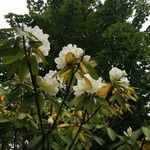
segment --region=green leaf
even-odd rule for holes
[[[24,55],[25,54],[21,51],[20,51],[14,56],[8,56],[2,57],[2,64],[7,64],[5,65],[10,64],[14,62],[19,59],[22,59]]]
[[[23,99],[23,104],[27,106],[31,106],[31,104],[33,104],[35,100],[35,94],[33,93],[28,92],[24,94]]]
[[[29,41],[29,43],[31,47],[36,49],[41,46],[42,46],[42,42],[40,41]]]
[[[102,138],[95,136],[93,136],[93,138],[99,145],[103,145],[105,142]]]
[[[111,147],[111,149],[114,149],[115,147],[115,149],[120,146],[124,144],[124,141],[118,141],[120,142],[114,143]]]
[[[18,53],[20,49],[12,47],[13,48],[7,48],[2,51],[1,49],[0,54],[3,58],[3,56],[13,56],[17,54]]]
[[[4,40],[0,43],[0,51],[2,51],[6,49],[6,48],[10,48],[14,45],[15,41],[15,39],[13,38],[9,39],[8,41],[8,39]]]
[[[8,96],[9,102],[11,102],[15,100],[18,100],[18,97],[19,99],[22,93],[22,87],[19,85],[18,85],[13,89],[12,90],[9,94]]]
[[[8,79],[15,74],[20,64],[20,61],[16,61],[14,62],[8,66],[8,70],[6,74],[7,79]]]
[[[45,65],[46,63],[45,57],[43,53],[38,49],[33,49],[36,55],[41,59],[43,64]]]
[[[134,131],[131,137],[131,141],[133,145],[134,144],[138,138],[142,133],[142,131],[143,130],[139,129],[135,131]]]
[[[44,96],[41,92],[38,96],[39,103],[40,109],[40,111],[43,107],[45,100]]]
[[[38,148],[41,144],[42,140],[42,136],[41,135],[39,136],[34,137],[34,139],[32,139],[28,146],[28,149],[33,150]]]
[[[83,96],[79,96],[81,97],[75,97],[71,102],[71,106],[75,106],[76,109],[78,109],[82,106]]]
[[[150,138],[150,128],[146,127],[143,127],[141,128],[143,132],[146,137]]]
[[[127,149],[126,145],[122,145],[118,148],[116,149],[118,150],[127,150]]]
[[[93,99],[91,98],[87,99],[83,99],[83,105],[87,110],[90,114],[93,113],[95,106],[95,102],[93,97]]]
[[[38,75],[39,70],[38,65],[37,59],[35,55],[32,55],[30,58],[30,62],[33,75]]]
[[[104,106],[102,105],[107,106],[109,107],[109,103],[104,99],[99,97],[95,97],[96,102],[101,105]]]
[[[63,142],[64,142],[69,145],[70,145],[72,141],[71,138],[69,138],[65,136],[59,134],[59,136]]]
[[[93,126],[89,124],[84,124],[82,127],[89,130],[93,129]]]
[[[20,113],[18,116],[19,121],[20,120],[24,119],[27,115],[24,113]]]
[[[107,130],[107,132],[109,136],[112,141],[116,141],[115,140],[117,137],[117,133],[116,135],[115,131],[110,128],[106,128]]]
[[[0,119],[0,124],[3,123],[7,123],[11,121],[7,119],[6,119]]]
[[[59,110],[60,106],[61,103],[58,102],[58,98],[54,97],[47,96],[50,98],[48,99],[55,108],[57,112]]]
[[[22,60],[22,61],[19,67],[18,74],[20,78],[20,80],[24,80],[24,79],[26,76],[27,74],[28,76],[29,70],[28,66],[25,56]]]
[[[98,79],[99,77],[96,71],[90,64],[86,64],[86,68],[91,77],[95,79]]]

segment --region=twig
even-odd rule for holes
[[[78,68],[74,71],[75,70],[73,70],[69,83],[69,84],[67,88],[66,93],[64,97],[60,107],[58,111],[58,113],[55,119],[53,124],[52,125],[50,129],[47,133],[46,135],[50,134],[53,128],[54,129],[55,128],[57,121],[62,112],[63,107],[67,99],[67,97],[69,93],[70,89],[73,79],[74,76]]]
[[[141,150],[143,150],[145,142],[145,138],[142,139],[142,143],[140,149]]]
[[[86,123],[90,121],[96,114],[97,113],[101,106],[98,106],[96,110],[94,112],[85,122]]]
[[[81,130],[84,123],[85,123],[85,119],[87,111],[88,110],[85,110],[83,118],[77,132],[73,140],[68,149],[69,150],[71,150],[74,144],[75,143],[78,136]]]
[[[17,144],[16,146],[17,138],[17,130],[15,128],[14,135],[14,143],[13,147],[14,145],[14,150],[17,150],[17,146],[16,148]]]
[[[4,136],[2,139],[2,145],[1,150],[5,150],[6,148],[6,132]]]
[[[23,43],[25,56],[26,60],[29,70],[29,71],[31,78],[32,83],[35,95],[35,102],[37,109],[38,116],[39,118],[40,126],[42,134],[42,150],[44,149],[45,141],[45,135],[43,127],[42,118],[40,110],[39,100],[38,95],[37,86],[36,82],[36,78],[33,74],[29,58],[30,56],[29,50],[28,52],[25,44],[25,38],[23,35]]]

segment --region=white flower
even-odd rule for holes
[[[127,74],[125,70],[123,71],[117,68],[118,67],[114,67],[109,71],[110,79],[111,81],[117,85],[122,86],[126,88],[128,88],[129,84],[129,81],[127,77],[126,78]]]
[[[48,34],[44,34],[42,30],[37,26],[33,27],[35,28],[27,27],[25,24],[24,27],[24,31],[28,32],[35,36],[38,40],[42,42],[42,44],[39,48],[41,52],[42,52],[44,56],[47,56],[49,53],[50,48],[50,44],[48,40],[49,35]]]
[[[116,67],[113,67],[109,72],[111,82],[112,81],[120,80],[121,78],[126,76],[127,75],[126,72],[121,70]]]
[[[87,55],[86,54],[83,58],[83,62],[88,62],[91,58],[91,56]]]
[[[38,80],[38,84],[45,92],[51,96],[54,96],[58,93],[60,84],[58,83],[60,82],[58,82],[56,77],[52,77],[56,74],[56,71],[54,71],[50,70],[49,73],[46,74],[45,77],[41,78],[43,77],[39,77]]]
[[[71,62],[75,60],[75,59],[79,59],[83,56],[84,52],[82,49],[77,47],[76,45],[68,44],[67,46],[63,47],[62,51],[60,51],[59,56],[60,57],[55,58],[55,63],[57,64],[57,68],[59,69],[63,69],[67,64],[67,62],[68,64],[70,60]],[[85,57],[86,61],[89,57]]]
[[[79,79],[77,81],[77,85],[75,86],[73,86],[74,94],[75,95],[78,97],[85,93],[89,93],[92,94],[97,93],[97,92],[99,89],[104,83],[102,83],[102,78],[100,78],[97,80],[93,79],[89,74],[85,74],[84,77],[85,78]]]

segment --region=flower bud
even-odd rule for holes
[[[54,122],[53,118],[51,117],[49,117],[48,120],[48,124],[53,124]]]
[[[65,57],[65,61],[69,64],[71,64],[75,59],[75,55],[71,52],[67,53],[67,55]]]

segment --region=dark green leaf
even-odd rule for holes
[[[24,79],[26,76],[27,74],[28,76],[29,70],[28,66],[25,56],[22,60],[22,61],[19,67],[18,74],[20,78],[20,80],[24,80]]]
[[[5,65],[10,64],[19,59],[22,59],[24,55],[22,51],[20,51],[14,56],[6,56],[2,58],[2,64],[7,64]]]
[[[35,55],[32,55],[30,58],[30,60],[32,72],[33,75],[38,75],[39,70],[38,65],[37,59]]]
[[[61,103],[58,102],[58,98],[54,97],[49,97],[49,99],[48,99],[55,108],[57,112],[59,110],[60,106]]]
[[[38,41],[29,41],[29,43],[31,47],[36,49],[41,46],[42,46],[42,42]]]
[[[8,79],[15,74],[20,64],[20,61],[16,61],[14,62],[8,66],[8,70],[6,74],[7,79]]]
[[[143,130],[139,129],[135,131],[134,131],[131,137],[131,141],[133,145],[134,144],[138,138],[142,133],[142,131]]]
[[[118,148],[116,149],[118,150],[127,150],[127,149],[126,145],[122,145]]]
[[[105,142],[102,138],[95,136],[93,136],[94,140],[100,145],[103,145]]]
[[[7,48],[3,50],[0,51],[0,54],[2,57],[7,56],[13,56],[17,54],[20,50],[20,49],[12,47],[13,48]]]
[[[96,79],[100,78],[99,77],[96,71],[90,64],[86,64],[86,68],[88,71],[88,72],[92,78]]]
[[[87,99],[83,99],[83,105],[87,110],[90,114],[92,114],[95,108],[95,102],[93,97],[93,99],[91,98]]]
[[[42,146],[42,136],[41,135],[39,136],[34,137],[34,139],[32,139],[28,146],[28,149],[31,150],[36,150],[41,144]]]
[[[69,145],[70,145],[72,141],[71,138],[69,138],[65,136],[59,134],[59,136],[63,142],[64,142]]]

